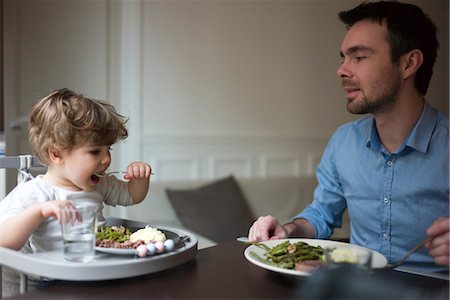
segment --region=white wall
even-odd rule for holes
[[[105,98],[108,84],[108,49],[107,45],[108,33],[107,8],[109,4],[105,1],[64,1],[4,0],[3,4],[4,40],[4,80],[5,119],[6,127],[17,118],[27,116],[34,102],[54,89],[66,86],[95,97]],[[6,130],[7,155],[25,154],[30,153],[28,146],[26,124],[20,123],[20,130],[10,131]],[[16,171],[8,170],[8,189],[15,185],[16,179]]]
[[[337,12],[354,6],[362,2],[353,0],[193,1],[99,1],[4,0],[5,38],[5,95],[8,124],[18,116],[27,115],[33,102],[53,89],[66,86],[94,97],[109,100],[124,114],[130,117],[130,138],[115,148],[113,155],[115,167],[122,167],[132,160],[146,160],[152,164],[156,173],[155,180],[191,178],[216,178],[231,172],[243,177],[312,174],[327,140],[338,125],[355,118],[346,112],[344,96],[336,72],[339,62],[339,47],[346,29],[338,20]],[[433,81],[429,93],[430,102],[448,114],[448,1],[443,0],[411,1],[420,4],[438,24],[441,47]],[[7,135],[8,154],[28,152],[25,128]]]

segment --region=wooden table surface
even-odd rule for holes
[[[119,280],[88,282],[59,282],[53,285],[10,298],[11,299],[168,299],[291,299],[312,298],[359,299],[366,297],[381,299],[448,299],[449,281],[445,280],[410,274],[393,270],[384,271],[371,274],[357,272],[343,268],[318,271],[311,276],[290,276],[266,270],[254,265],[246,260],[243,254],[246,245],[235,241],[231,241],[198,251],[196,257],[187,263],[153,274]]]

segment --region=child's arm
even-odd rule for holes
[[[33,232],[45,218],[52,217],[56,217],[60,223],[61,221],[61,211],[64,207],[71,206],[70,202],[66,200],[55,200],[35,204],[26,208],[26,209],[16,216],[6,220],[0,224],[0,246],[16,250],[20,250],[26,243],[28,239]]]
[[[151,167],[147,163],[141,162],[134,162],[129,164],[127,168],[127,173],[123,178],[129,180],[128,185],[128,191],[132,198],[135,204],[139,203],[143,201],[147,193],[149,188],[149,184],[150,176],[152,171]]]

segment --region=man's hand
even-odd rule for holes
[[[269,215],[267,216],[263,216],[258,218],[253,224],[249,230],[249,236],[248,234],[249,241],[253,242],[257,242],[264,241],[271,239],[278,239],[287,238],[287,233],[286,231],[273,216]]]
[[[430,255],[434,258],[435,263],[441,265],[449,265],[449,254],[450,232],[450,219],[447,217],[441,217],[434,222],[427,230],[427,233],[431,240],[426,246],[428,250]]]

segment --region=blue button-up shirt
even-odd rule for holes
[[[349,213],[351,234],[349,242],[370,248],[381,253],[391,262],[396,262],[411,248],[426,237],[426,230],[438,216],[449,216],[449,121],[444,115],[425,103],[421,117],[401,147],[396,151],[391,153],[384,148],[379,139],[373,116],[367,116],[342,126],[334,133],[327,146],[317,170],[317,177],[319,184],[315,191],[313,202],[294,218],[306,218],[315,229],[316,238],[327,238],[331,236],[333,228],[341,226],[342,215],[347,207]],[[419,252],[410,257],[409,261],[415,264],[432,264],[432,259],[428,254],[426,249],[422,248]]]

